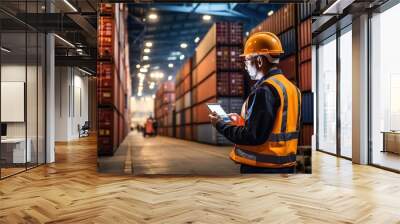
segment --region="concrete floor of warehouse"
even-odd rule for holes
[[[174,223],[400,223],[400,181],[399,174],[390,172],[369,166],[356,165],[347,160],[342,159],[319,152],[313,152],[313,174],[279,175],[239,175],[228,177],[195,177],[157,176],[134,177],[130,175],[122,175],[97,173],[97,159],[96,140],[94,136],[67,143],[58,143],[56,147],[56,163],[42,166],[0,181],[0,223]],[[157,139],[145,139],[142,144],[146,144]]]
[[[197,143],[195,142],[160,136],[143,138],[141,134],[137,132],[131,132],[118,149],[115,156],[111,157],[101,157],[98,161],[100,172],[124,173],[137,175],[160,174],[195,175],[203,175],[207,176],[220,175],[232,175],[239,174],[239,166],[230,160],[228,156],[232,146],[216,146]]]

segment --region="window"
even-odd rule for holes
[[[318,134],[317,132],[318,149],[324,151],[332,153],[336,153],[336,132],[337,134],[336,123],[336,78],[337,74],[336,69],[336,36],[333,36],[318,46],[317,55],[318,71],[318,88],[317,97],[318,105],[317,103],[318,111]]]
[[[343,31],[341,35],[339,40],[340,52],[340,91],[340,154],[345,157],[352,158],[352,37],[351,26]]]
[[[371,20],[371,91],[370,103],[371,105],[370,117],[371,125],[370,136],[372,143],[372,151],[371,156],[373,164],[397,170],[400,170],[400,100],[398,99],[400,94],[400,64],[398,58],[398,54],[400,51],[400,46],[398,41],[400,38],[400,32],[396,28],[400,19],[400,4],[399,4],[379,14],[375,14]]]

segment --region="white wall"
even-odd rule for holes
[[[56,80],[55,87],[56,85],[55,98],[55,124],[56,128],[55,137],[55,141],[67,141],[79,138],[78,125],[83,125],[85,121],[88,121],[88,78],[81,72],[77,69],[72,67],[56,67]]]
[[[149,116],[153,116],[154,108],[154,99],[151,97],[145,97],[139,98],[131,97],[131,101],[130,105],[131,109],[131,122],[132,126],[139,124],[143,125]]]

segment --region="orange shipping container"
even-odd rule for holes
[[[217,78],[216,73],[215,73],[210,76],[203,82],[197,86],[196,90],[197,92],[195,102],[198,103],[210,98],[216,96],[217,92],[216,93],[217,87]]]
[[[311,45],[307,47],[306,47],[302,49],[301,48],[300,55],[300,62],[304,62],[308,60],[311,60],[311,54],[312,50]]]
[[[212,98],[203,103],[197,105],[193,107],[193,119],[194,123],[208,123],[210,122],[209,117],[209,111],[206,105],[206,103],[214,103],[218,100],[216,98]]]
[[[191,125],[187,125],[183,128],[185,128],[185,132],[184,139],[188,140],[192,140],[192,129]]]
[[[300,134],[299,145],[304,146],[311,146],[311,142],[313,133],[313,125],[303,125],[301,129]]]
[[[311,91],[312,87],[312,76],[311,61],[306,61],[308,62],[303,63],[300,65],[299,84],[299,88],[303,91]]]
[[[279,66],[282,70],[284,74],[287,78],[291,80],[295,80],[296,78],[296,59],[294,55],[282,60],[281,59]]]
[[[193,72],[193,85],[196,85],[203,80],[209,75],[213,72],[216,71],[216,48],[214,48],[204,59],[196,68]]]

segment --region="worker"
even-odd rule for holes
[[[153,122],[153,118],[150,116],[151,117],[147,118],[145,125],[145,129],[143,135],[143,137],[146,137],[146,135],[151,136],[154,134]]]
[[[209,115],[211,122],[219,132],[232,142],[236,144],[230,154],[230,158],[235,162],[241,164],[240,169],[241,173],[295,173],[296,159],[296,154],[299,134],[301,99],[301,94],[298,88],[284,76],[283,72],[279,68],[279,56],[284,52],[280,40],[275,34],[268,32],[259,32],[251,36],[245,43],[244,52],[241,56],[244,57],[245,67],[251,79],[256,81],[248,97],[243,105],[241,115],[235,114],[228,114],[232,122],[224,122],[215,112]]]

